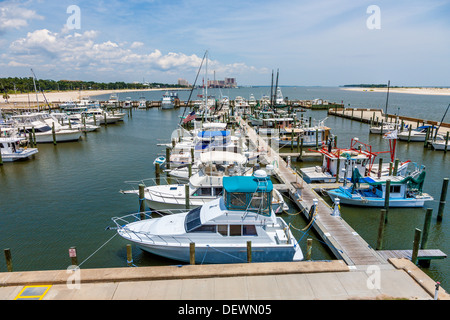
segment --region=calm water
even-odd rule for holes
[[[69,266],[68,248],[76,246],[78,250],[78,262],[83,264],[82,268],[126,267],[126,242],[105,227],[112,226],[111,217],[119,216],[138,211],[138,197],[120,194],[119,190],[128,188],[124,181],[134,181],[154,177],[153,161],[157,156],[165,153],[165,149],[155,145],[169,141],[172,130],[176,128],[184,109],[167,111],[152,109],[148,110],[135,110],[121,123],[102,128],[97,132],[86,134],[80,142],[54,145],[39,145],[39,154],[32,160],[20,163],[6,164],[0,168],[0,248],[11,248],[14,268],[18,271],[64,269]],[[443,177],[450,177],[450,162],[444,153],[424,149],[421,143],[408,143],[399,142],[397,151],[401,160],[409,160],[427,166],[427,176],[423,190],[436,198],[422,209],[390,209],[384,244],[385,249],[412,249],[415,228],[423,229],[425,208],[433,208],[433,217],[428,244],[428,248],[437,248],[449,254],[450,250],[450,205],[446,206],[443,223],[435,222]],[[343,101],[353,107],[372,107],[385,108],[386,94],[342,91],[336,88],[283,88],[283,95],[293,99],[309,99],[322,98],[338,102]],[[397,94],[391,93],[388,112],[440,121],[450,98],[443,97]],[[371,144],[376,152],[389,150],[388,142],[379,136],[368,134],[368,125],[336,117],[329,117],[326,123],[338,137],[338,146],[343,147],[349,146],[351,138],[357,137],[363,142]],[[378,209],[361,210],[342,206],[342,216],[370,245],[375,246],[380,213]],[[450,289],[450,270],[448,260],[433,261],[429,269],[423,269],[434,279],[441,282],[444,288]],[[334,258],[313,232],[306,236],[300,231],[294,231],[296,238],[301,240],[300,245],[306,251],[306,237],[314,238],[313,260],[325,260]],[[137,266],[160,265],[172,265],[178,263],[144,253],[134,246],[133,251],[134,262]],[[245,88],[221,91],[232,99],[239,95],[247,99],[252,92],[258,100],[265,94],[270,94],[270,88]],[[306,224],[293,207],[288,215],[283,215],[295,228],[302,229]],[[326,111],[308,111],[304,116],[322,119],[326,117]],[[150,100],[159,100],[163,92],[149,92],[144,95]],[[138,100],[142,93],[129,93],[120,95],[121,101],[128,97]],[[187,100],[189,92],[183,91],[178,93],[182,100]],[[298,167],[316,165],[316,162],[296,163]],[[3,260],[0,264],[0,271],[7,270]],[[108,99],[110,95],[97,97],[101,99]],[[220,96],[219,90],[210,93]],[[96,254],[91,255],[104,245]]]

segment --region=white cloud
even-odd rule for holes
[[[164,55],[158,48],[150,52],[143,53],[145,44],[141,42],[135,42],[130,45],[126,43],[118,43],[111,41],[95,42],[99,33],[95,31],[86,31],[82,33],[69,33],[64,28],[59,34],[46,29],[31,31],[24,38],[18,39],[10,44],[7,59],[10,67],[20,67],[32,65],[38,66],[49,65],[52,70],[63,71],[70,74],[71,70],[83,71],[85,75],[99,77],[101,72],[115,71],[117,76],[130,76],[130,69],[137,73],[141,73],[145,70],[164,73],[172,75],[195,71],[201,64],[202,58],[194,54],[190,55],[179,52],[170,52]],[[256,68],[248,66],[244,63],[223,64],[218,61],[209,61],[211,68],[225,75],[247,71],[254,72],[262,72]],[[139,53],[133,51],[139,48]]]
[[[34,11],[22,7],[18,4],[14,2],[10,1],[5,1],[0,4],[0,34],[4,32],[9,29],[19,29],[28,26],[29,21],[34,20],[41,20],[45,19]]]

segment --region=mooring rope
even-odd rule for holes
[[[78,265],[79,268],[87,261],[92,257],[99,251],[107,244],[116,236],[117,236],[118,233],[116,232],[112,237],[101,246],[87,258],[82,262]]]

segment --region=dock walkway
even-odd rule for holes
[[[314,190],[311,186],[304,182],[298,174],[292,169],[288,167],[286,163],[278,153],[272,149],[270,145],[262,138],[240,117],[236,119],[240,126],[248,136],[250,141],[266,151],[265,159],[267,163],[274,164],[274,170],[281,183],[288,188],[289,194],[305,217],[309,220],[309,212],[315,198],[319,201],[313,226],[318,233],[336,257],[345,261],[349,266],[368,265],[385,265],[389,262],[375,250],[349,225],[340,217],[332,216],[332,209]]]

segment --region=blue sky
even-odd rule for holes
[[[280,85],[311,85],[334,86],[353,83],[386,83],[389,79],[392,85],[407,86],[450,86],[450,0],[405,1],[347,0],[257,0],[240,1],[186,0],[182,1],[160,0],[105,0],[101,1],[69,0],[52,1],[44,0],[0,0],[0,77],[17,76],[30,76],[31,67],[39,78],[105,81],[143,81],[176,83],[179,77],[193,82],[205,50],[209,51],[209,79],[216,71],[216,78],[235,77],[240,85],[270,85],[272,70],[280,69]],[[69,29],[67,8],[73,4],[80,8],[80,29]],[[372,14],[366,11],[371,4],[380,7],[380,29],[369,29],[366,23]]]

